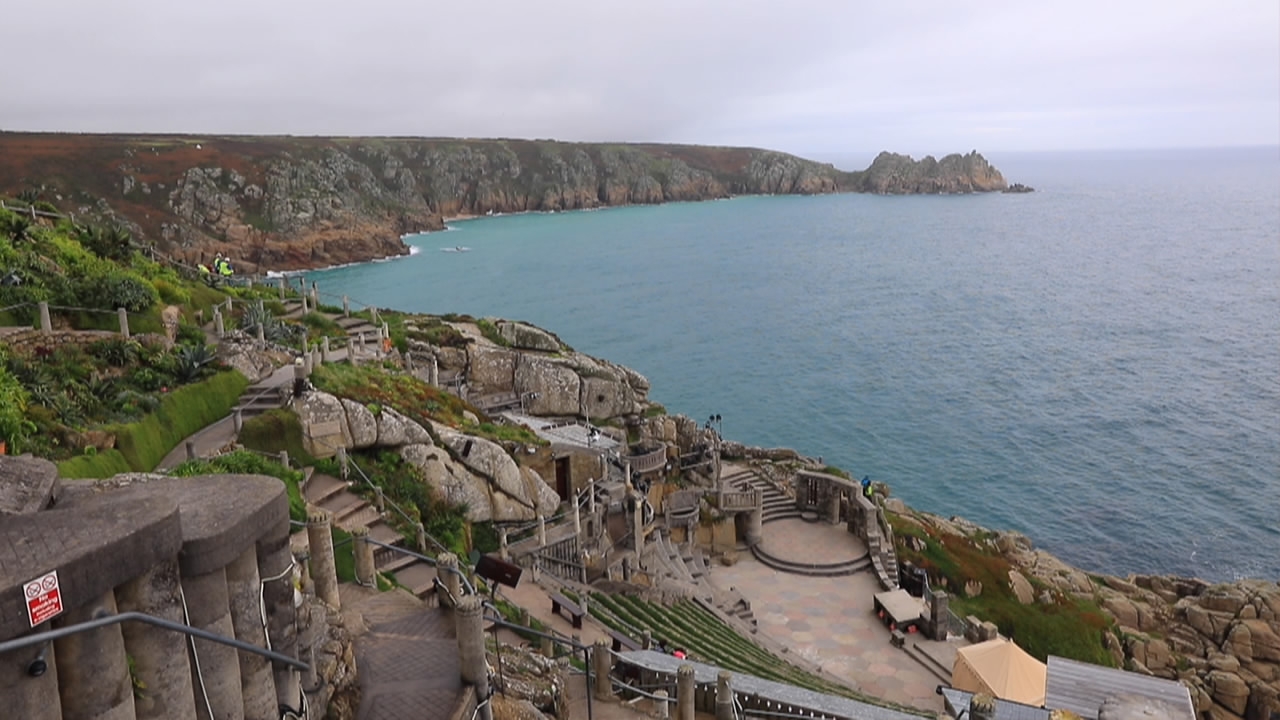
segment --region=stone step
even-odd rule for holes
[[[368,524],[370,538],[379,542],[392,545],[402,543],[404,540],[403,536],[391,526],[387,525],[385,521],[380,519],[378,522]]]
[[[357,528],[366,528],[373,523],[381,519],[381,513],[378,512],[377,508],[367,502],[361,507],[343,516],[335,518],[335,522],[345,529],[351,531]]]
[[[330,496],[317,505],[331,514],[335,522],[342,526],[340,519],[368,504],[364,499],[349,492],[344,491]]]
[[[419,561],[404,567],[395,573],[397,582],[419,598],[423,598],[432,592],[437,574],[435,568],[425,563]]]
[[[327,474],[317,473],[312,475],[305,488],[304,497],[307,502],[313,504],[318,504],[336,493],[346,491],[348,487],[346,482]]]
[[[419,559],[409,555],[388,550],[385,550],[386,563],[377,565],[377,569],[381,572],[396,572],[403,568],[416,563],[421,562]]]

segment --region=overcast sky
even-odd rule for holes
[[[507,137],[670,142],[762,146],[809,154],[872,152],[881,149],[912,153],[1280,144],[1280,3],[1275,0],[1054,0],[888,2],[881,0],[531,0],[451,2],[370,0],[41,0],[9,4],[2,42],[7,67],[0,75],[0,128],[10,130]]]

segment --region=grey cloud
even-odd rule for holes
[[[849,1],[655,0],[644,3],[572,0],[443,3],[271,0],[214,2],[46,0],[11,9],[12,26],[59,28],[8,37],[5,52],[23,60],[23,71],[0,76],[0,128],[30,130],[442,135],[749,144],[793,150],[895,150],[938,153],[956,150],[1280,143],[1280,7],[1276,3],[1126,2],[1029,3],[999,0],[977,3],[920,2],[899,6]]]

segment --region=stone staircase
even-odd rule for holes
[[[305,485],[303,494],[308,504],[328,511],[334,524],[349,532],[359,528],[367,528],[370,539],[391,545],[405,547],[405,538],[391,526],[379,511],[364,498],[350,491],[348,483],[327,474],[313,473]],[[394,574],[397,583],[430,604],[435,604],[434,584],[437,574],[433,566],[415,557],[379,546],[375,551],[375,566],[378,572]]]
[[[904,645],[904,651],[945,685],[949,685],[952,681],[952,669],[945,666],[942,662],[927,651],[915,641],[910,641]]]
[[[773,484],[747,468],[738,468],[725,475],[723,479],[729,486],[739,490],[747,491],[759,489],[763,492],[763,522],[767,523],[779,520],[802,517],[802,512],[795,506],[795,501],[776,488]]]
[[[756,633],[758,629],[758,621],[755,617],[749,601],[734,589],[717,594],[717,607],[726,614],[739,620],[749,627],[752,633]]]
[[[271,375],[246,388],[232,409],[233,413],[239,411],[243,420],[247,420],[265,413],[271,410],[280,408],[287,404],[290,394],[291,388],[288,383],[282,384],[275,381]]]

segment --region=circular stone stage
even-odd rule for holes
[[[834,525],[820,521],[815,523],[796,518],[789,518],[764,524],[762,541],[752,549],[752,554],[762,563],[780,571],[804,575],[831,576],[852,574],[870,568],[870,561],[866,544],[848,531],[845,524]]]

